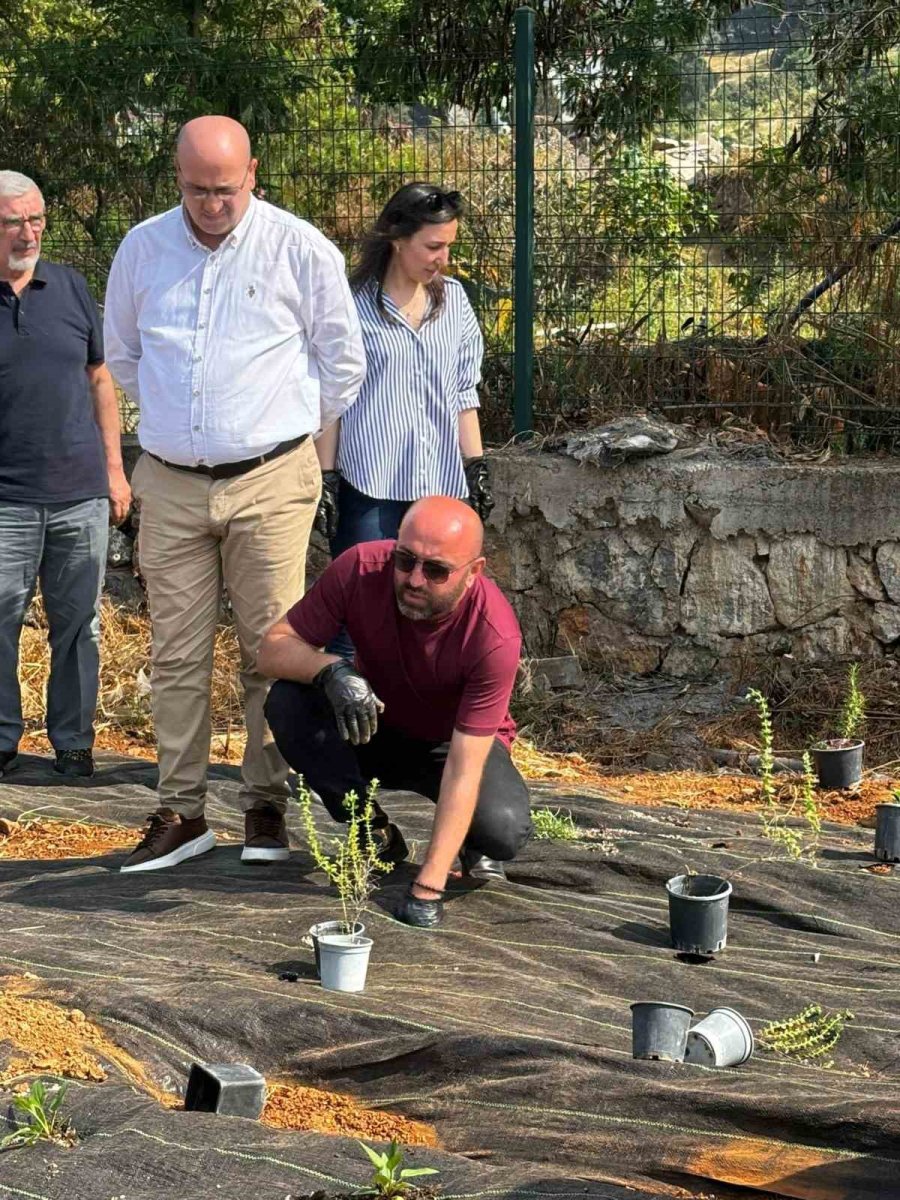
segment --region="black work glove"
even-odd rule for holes
[[[486,521],[495,504],[490,484],[490,476],[487,463],[484,457],[478,456],[465,460],[464,469],[469,491],[469,503],[478,514],[482,522]]]
[[[322,474],[322,491],[320,500],[314,520],[314,529],[330,541],[337,535],[339,512],[339,505],[338,500],[341,475],[338,470],[324,470]]]
[[[444,914],[444,907],[442,899],[421,899],[415,896],[410,888],[404,895],[394,913],[395,917],[400,921],[411,926],[423,928],[433,928],[442,922]]]
[[[327,666],[315,676],[313,683],[324,692],[333,709],[340,736],[354,745],[368,743],[377,731],[378,714],[385,707],[373,691],[368,682],[350,663],[343,659]]]

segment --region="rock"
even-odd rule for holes
[[[796,659],[805,662],[839,660],[878,656],[882,653],[879,642],[842,616],[828,618],[821,622],[806,627],[800,631],[794,642],[793,652]]]
[[[612,666],[619,672],[641,675],[653,672],[659,668],[665,647],[664,640],[646,637],[625,625],[612,620],[589,605],[568,608],[559,613],[556,649],[561,650],[576,650],[580,658],[590,665],[605,668]]]
[[[701,645],[708,645],[712,635],[746,635],[769,629],[776,624],[776,616],[764,574],[754,560],[756,548],[755,539],[746,535],[739,535],[725,541],[705,540],[694,551],[687,576],[681,607],[681,624],[686,632],[696,635]]]
[[[877,571],[871,562],[871,553],[868,561],[859,553],[850,549],[847,556],[847,573],[849,581],[856,590],[867,599],[878,602],[883,601],[885,597],[884,589]]]
[[[891,643],[900,637],[900,607],[890,603],[876,603],[871,618],[872,630],[876,638],[883,643]]]
[[[676,138],[661,136],[658,135],[653,137],[651,147],[653,151],[667,151],[677,149],[680,145],[680,141]]]
[[[629,538],[618,530],[599,530],[584,540],[577,550],[558,561],[553,586],[558,594],[568,594],[574,599],[594,605],[613,621],[630,626],[650,635],[659,635],[675,631],[678,619],[678,594],[666,595],[655,584],[652,572],[652,542],[648,542],[644,554],[629,546]],[[634,542],[633,530],[628,534]]]
[[[677,638],[673,642],[661,665],[661,673],[675,678],[692,679],[703,679],[713,674],[718,665],[718,657],[714,651],[706,647],[699,646],[689,639]]]
[[[900,542],[884,542],[877,549],[875,559],[880,577],[890,599],[896,603],[900,603]]]
[[[844,549],[826,545],[810,534],[795,534],[771,543],[767,575],[769,591],[779,623],[789,628],[810,624],[839,612],[845,602],[854,598],[847,579],[846,556]]]
[[[532,675],[535,679],[543,679],[549,689],[570,688],[578,688],[583,687],[585,680],[581,665],[577,657],[572,654],[558,657],[531,660],[530,667]]]

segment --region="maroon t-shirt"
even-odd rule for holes
[[[434,621],[416,621],[403,617],[397,606],[393,585],[392,540],[362,543],[344,552],[330,565],[307,594],[286,615],[299,637],[317,648],[325,645],[345,626],[355,646],[357,666],[386,708],[380,720],[414,738],[447,742],[455,729],[474,736],[497,736],[508,748],[515,736],[515,724],[507,710],[520,656],[521,632],[513,610],[495,583],[480,574],[452,612]]]

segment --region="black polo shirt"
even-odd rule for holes
[[[44,504],[74,502],[108,495],[106,462],[86,374],[86,366],[104,362],[101,320],[83,276],[73,269],[39,260],[30,282],[17,297],[8,282],[0,281],[0,500]]]

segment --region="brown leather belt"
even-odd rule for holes
[[[213,466],[203,465],[191,466],[172,463],[149,451],[147,453],[157,461],[170,468],[175,470],[203,475],[214,480],[228,479],[244,474],[289,452],[304,442],[311,435],[305,434],[299,437],[280,443],[266,454],[237,462],[224,463]]]

